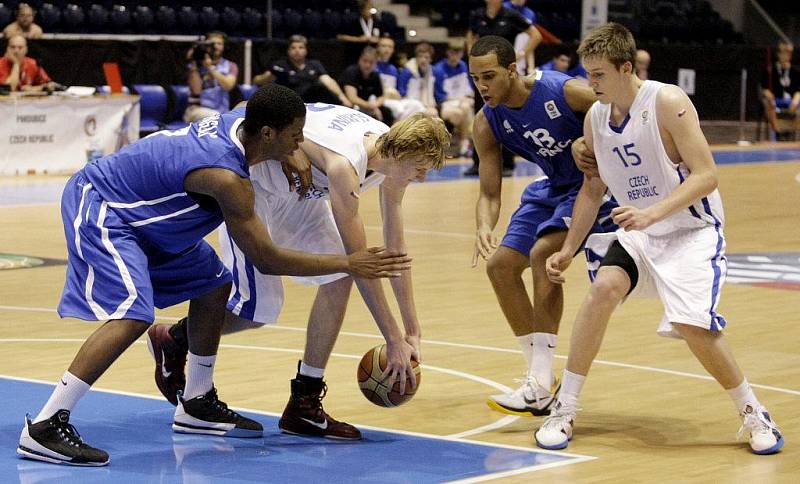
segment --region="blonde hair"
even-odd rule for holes
[[[626,62],[630,62],[633,67],[635,65],[636,53],[636,47],[634,39],[630,31],[625,27],[617,23],[611,22],[592,30],[581,43],[578,50],[578,54],[584,58],[591,58],[606,59],[618,69]]]
[[[444,166],[445,152],[450,143],[451,136],[441,119],[424,113],[417,113],[392,125],[389,131],[381,135],[376,142],[376,146],[380,155],[384,157],[391,157],[399,160],[412,159],[423,159],[432,161],[432,168],[440,169]]]

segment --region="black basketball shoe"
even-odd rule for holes
[[[184,400],[181,392],[178,393],[178,404],[174,415],[173,430],[180,433],[205,434],[230,437],[249,438],[257,438],[263,436],[263,428],[261,424],[251,419],[247,418],[228,408],[227,404],[218,399],[216,388],[212,388],[208,393],[188,400]]]
[[[17,453],[22,457],[51,463],[81,466],[106,466],[109,461],[109,455],[105,451],[91,447],[84,442],[73,425],[69,424],[70,411],[62,409],[50,418],[34,424],[26,414],[25,425],[21,433]]]
[[[347,423],[338,421],[329,416],[324,410],[321,402],[327,391],[327,386],[323,382],[318,391],[314,391],[298,379],[292,379],[291,384],[291,396],[279,421],[279,428],[285,433],[345,440],[361,440],[361,432],[354,426]]]

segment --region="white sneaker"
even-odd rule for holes
[[[749,442],[752,452],[756,454],[763,455],[776,453],[784,446],[784,440],[781,431],[772,419],[766,409],[763,405],[754,406],[747,403],[740,413],[743,421],[741,428],[739,430],[737,437],[741,439],[746,433],[749,433]]]
[[[546,417],[541,427],[535,432],[534,437],[538,447],[550,450],[558,450],[566,448],[573,435],[573,423],[578,409],[574,406],[564,405],[558,400],[551,410],[550,415]]]
[[[550,389],[543,387],[532,375],[522,379],[514,379],[522,384],[519,388],[509,393],[490,396],[486,404],[494,410],[507,414],[519,416],[541,416],[550,414],[550,408],[557,398],[561,383],[558,378],[554,376],[554,382]]]

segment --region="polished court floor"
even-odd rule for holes
[[[65,250],[58,203],[63,177],[21,177],[0,179],[0,254],[0,308],[0,391],[5,401],[0,419],[0,479],[4,482],[355,482],[362,481],[407,482],[477,481],[497,478],[510,482],[550,479],[565,482],[796,482],[800,467],[797,439],[800,434],[800,336],[796,324],[800,301],[800,146],[760,145],[747,150],[720,146],[716,153],[727,220],[726,232],[730,270],[720,309],[730,323],[726,332],[750,381],[784,431],[787,446],[779,455],[762,457],[749,454],[746,443],[735,441],[739,420],[726,394],[708,377],[683,344],[654,334],[662,311],[657,301],[631,300],[613,316],[603,347],[583,392],[575,437],[567,453],[547,453],[536,450],[531,437],[539,419],[508,417],[492,412],[485,404],[486,396],[514,387],[524,371],[522,356],[497,304],[482,264],[471,269],[477,179],[460,177],[461,165],[451,164],[426,183],[410,186],[404,204],[407,240],[414,262],[415,297],[423,328],[423,385],[413,400],[400,408],[384,409],[371,405],[358,391],[355,375],[359,356],[382,340],[360,297],[355,293],[326,375],[330,390],[324,404],[332,415],[366,429],[365,441],[346,444],[280,435],[275,423],[289,396],[289,382],[304,344],[304,328],[314,290],[287,282],[286,305],[278,326],[223,337],[215,380],[223,399],[265,423],[265,438],[254,441],[178,436],[170,431],[171,405],[161,400],[152,380],[152,364],[144,343],[136,344],[117,362],[75,410],[73,419],[88,441],[110,451],[112,463],[105,469],[77,469],[19,460],[13,452],[25,412],[36,413],[50,392],[46,384],[59,377],[95,324],[59,319],[54,310],[63,284]],[[575,312],[588,287],[583,264],[575,262],[567,274],[566,297],[556,368],[563,368]],[[525,186],[534,178],[530,164],[520,162],[514,177],[504,180],[502,213],[497,231],[500,235]],[[361,198],[369,243],[380,244],[380,219],[375,190]],[[159,323],[171,323],[186,313],[185,305],[158,312]]]

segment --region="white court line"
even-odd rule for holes
[[[557,451],[553,451],[537,448],[532,448],[464,439],[454,438],[450,436],[443,436],[363,425],[358,426],[362,428],[377,431],[421,438],[459,443],[466,443],[486,447],[507,449],[531,453],[548,454],[568,458],[563,461],[488,474],[464,480],[450,481],[454,483],[481,482],[519,474],[585,462],[598,459],[596,457]],[[145,394],[98,388],[94,387],[90,390],[104,393],[163,401],[163,398]],[[52,382],[36,379],[25,378],[0,374],[0,378],[5,379],[54,386]],[[241,407],[230,407],[234,410],[279,418],[282,414]]]
[[[711,376],[648,366],[631,364],[597,359],[593,363],[603,365],[651,372],[704,380],[714,380]],[[521,354],[521,350],[510,349],[490,346],[423,339],[423,343],[427,344],[505,353]],[[752,387],[787,394],[800,396],[800,390],[795,390],[749,382]],[[55,310],[46,308],[34,308],[15,306],[0,305],[0,310],[12,310],[42,312],[55,312]],[[382,336],[365,333],[349,332],[343,331],[338,334],[382,340]],[[305,332],[305,328],[299,328],[275,325],[267,325],[263,327],[271,329]],[[171,317],[157,317],[156,320],[175,321],[181,318]],[[566,359],[566,356],[554,355],[560,359]]]
[[[422,364],[420,368],[446,374],[483,384],[491,387],[503,393],[512,392],[511,388],[488,379],[468,373],[446,368]],[[516,416],[506,416],[490,424],[460,432],[449,437],[457,438],[465,436],[474,435],[499,428],[509,424],[520,418]],[[1,338],[0,343],[82,343],[86,340],[74,338]],[[303,350],[295,349],[260,346],[221,343],[219,348],[234,349],[303,354]],[[360,360],[362,356],[333,352],[331,356],[350,359]],[[133,344],[146,344],[145,340],[137,340]]]

